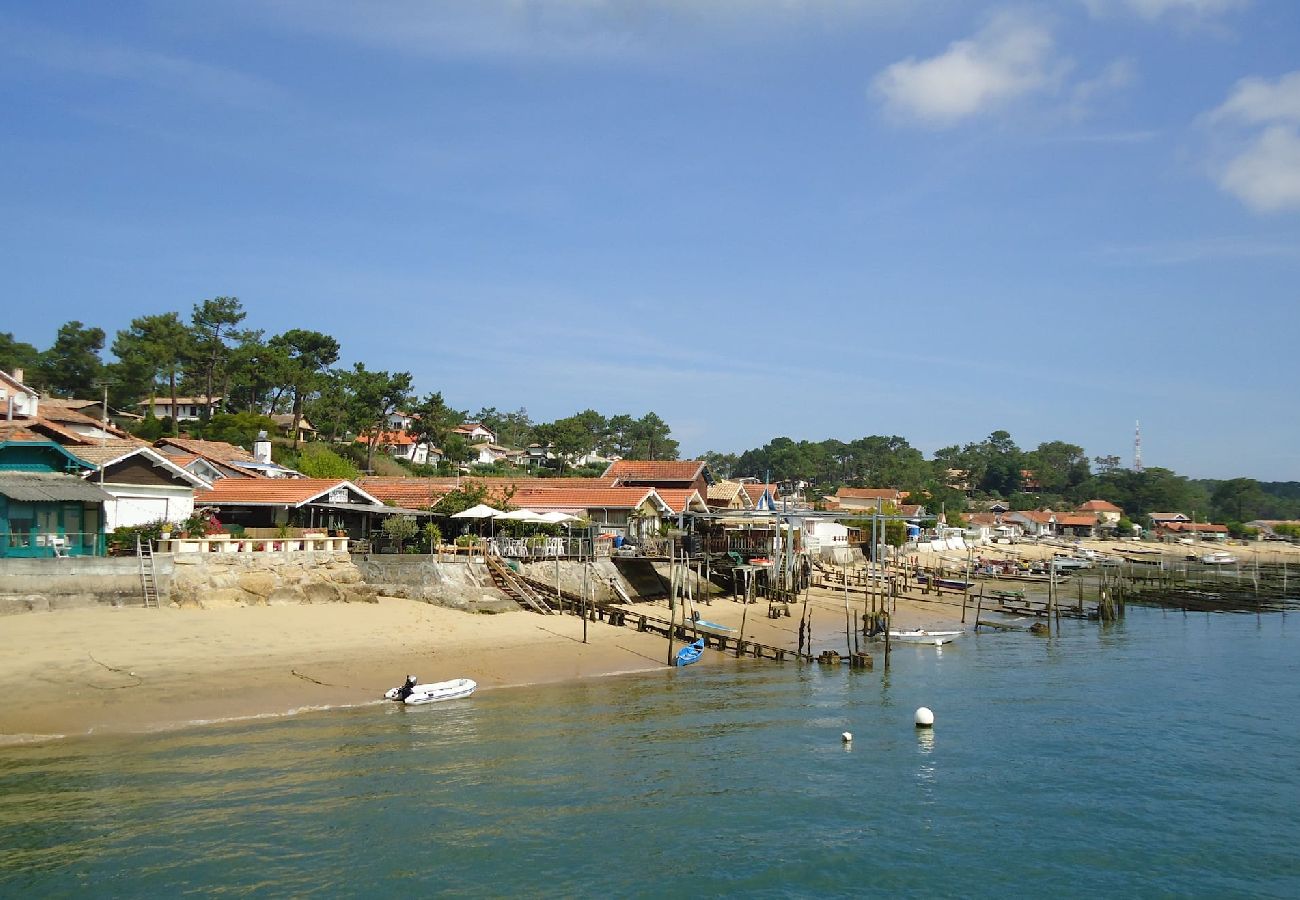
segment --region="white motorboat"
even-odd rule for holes
[[[961,631],[935,631],[919,629],[912,630],[890,630],[889,635],[890,642],[938,645],[949,644],[964,633]],[[881,641],[885,640],[884,633],[873,636],[875,640]]]
[[[386,699],[403,702],[408,705],[414,705],[458,699],[469,696],[477,689],[477,682],[467,678],[460,678],[437,683],[419,684],[416,676],[410,675],[402,685],[391,689],[384,694]]]
[[[1200,557],[1200,563],[1208,565],[1230,565],[1238,563],[1238,558],[1226,551],[1219,550],[1204,555]]]

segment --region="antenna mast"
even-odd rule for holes
[[[1139,473],[1143,472],[1142,454],[1141,447],[1141,440],[1140,421],[1136,421],[1135,426],[1134,455],[1134,464],[1133,468],[1135,472]]]

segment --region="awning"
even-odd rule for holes
[[[12,500],[22,502],[87,502],[98,503],[114,500],[113,496],[96,485],[73,475],[33,472],[29,473],[7,472],[0,475],[0,494]]]

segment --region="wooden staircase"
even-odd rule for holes
[[[152,544],[149,540],[141,541],[138,536],[136,548],[145,608],[158,608],[158,595]]]
[[[549,615],[555,612],[541,593],[512,570],[499,556],[489,553],[485,558],[495,586],[522,606],[536,612]]]

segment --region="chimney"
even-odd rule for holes
[[[24,374],[24,369],[20,367],[17,367],[12,370],[11,376],[13,379],[21,384],[23,382]]]
[[[271,442],[268,438],[265,429],[258,433],[256,441],[253,444],[253,455],[258,462],[269,464],[272,462],[271,453]]]

